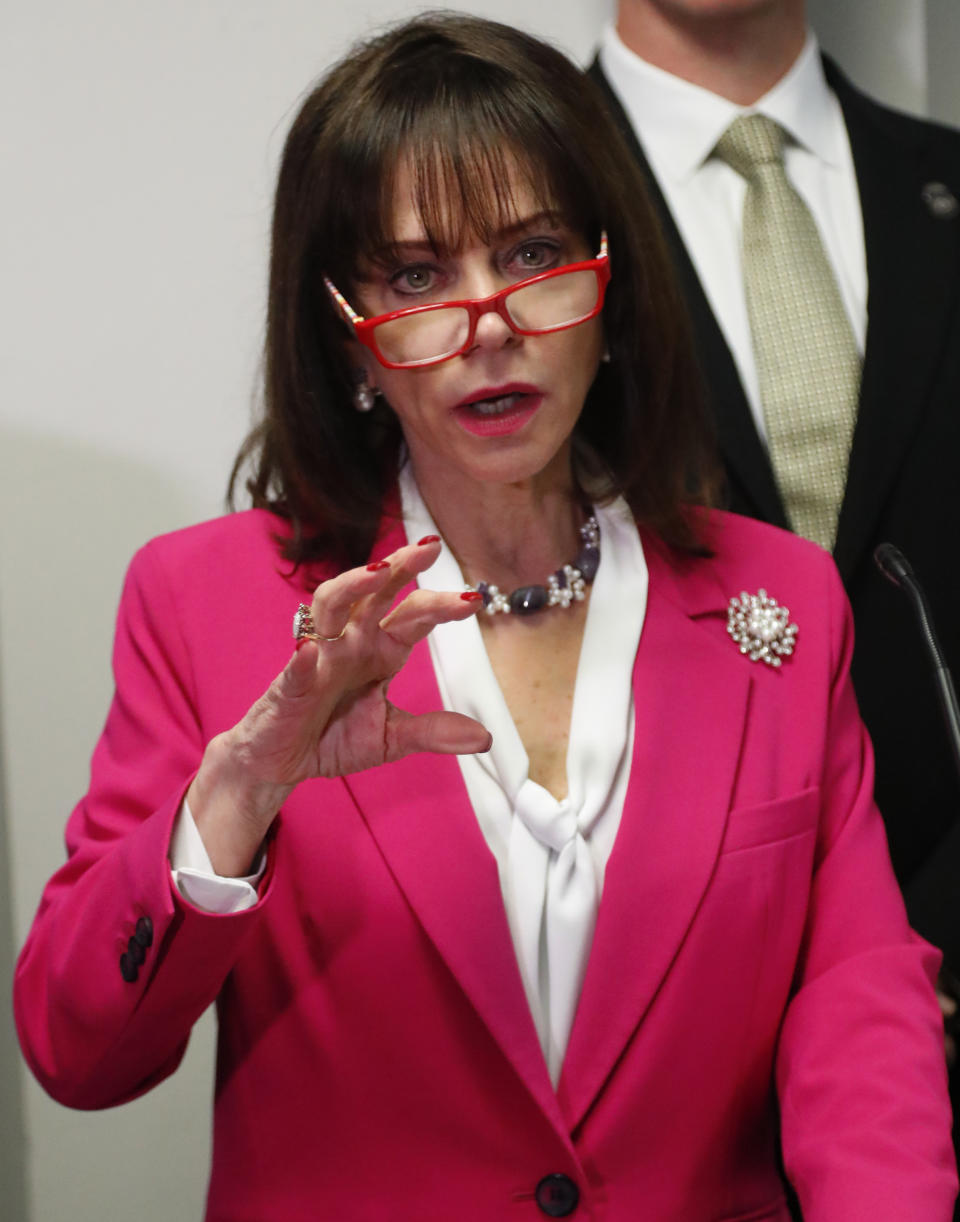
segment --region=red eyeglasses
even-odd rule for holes
[[[594,258],[543,272],[508,286],[487,298],[434,303],[397,310],[367,319],[356,313],[328,277],[323,282],[344,319],[354,330],[357,340],[370,349],[381,364],[392,369],[423,367],[445,361],[467,350],[473,343],[479,318],[487,312],[497,312],[518,335],[536,335],[564,330],[588,321],[601,311],[610,274],[606,232],[602,233],[600,253]]]

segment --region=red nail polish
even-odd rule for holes
[[[418,546],[421,546],[438,542],[440,541],[440,536],[433,534],[422,537],[418,542]]]
[[[310,638],[304,636],[298,639],[295,644],[295,652],[299,652],[301,648],[305,646]]]
[[[385,560],[378,560],[380,561],[372,562],[366,566],[368,571],[374,572],[382,570],[389,567],[389,562]]]
[[[460,593],[460,598],[465,601],[472,602],[482,600],[483,597],[482,592],[471,590]]]

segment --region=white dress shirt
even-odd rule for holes
[[[741,267],[742,219],[746,182],[734,169],[711,154],[720,136],[738,115],[759,112],[780,124],[790,136],[785,152],[785,172],[809,208],[818,227],[861,353],[864,349],[867,320],[867,277],[861,209],[851,150],[839,103],[825,80],[817,42],[810,32],[800,55],[783,78],[751,107],[743,107],[649,64],[625,47],[611,24],[604,32],[599,53],[602,69],[620,101],[647,156],[735,362],[761,437],[765,432]]]

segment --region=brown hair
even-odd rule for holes
[[[634,161],[589,81],[559,50],[499,22],[437,12],[406,22],[354,48],[308,94],[287,137],[280,168],[273,221],[263,415],[238,454],[230,484],[231,503],[242,469],[253,467],[246,485],[257,507],[268,508],[292,524],[283,553],[297,564],[325,553],[351,565],[366,559],[395,476],[402,438],[396,418],[382,401],[368,416],[354,411],[342,325],[325,294],[324,273],[350,296],[360,259],[390,244],[394,178],[401,159],[414,168],[415,200],[431,241],[450,245],[467,230],[485,236],[511,214],[510,184],[519,169],[535,197],[598,247],[601,228],[609,234],[612,276],[602,317],[611,358],[597,374],[574,433],[576,475],[595,501],[622,494],[639,520],[675,546],[700,550],[687,505],[709,501],[716,483],[713,450],[686,318],[650,202]]]

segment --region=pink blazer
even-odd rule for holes
[[[947,1222],[955,1190],[940,1020],[930,983],[938,956],[908,930],[872,794],[872,758],[849,681],[850,617],[833,564],[819,549],[757,522],[714,515],[715,558],[675,560],[647,537],[651,597],[633,673],[637,732],[626,809],[609,865],[586,979],[559,1086],[552,1089],[524,997],[492,858],[480,834],[454,758],[420,756],[352,776],[303,784],[277,818],[259,903],[245,914],[213,917],[190,906],[173,889],[166,857],[172,822],[207,740],[236,722],[288,659],[292,611],[319,571],[291,577],[272,540],[276,519],[249,511],[153,541],[134,558],[122,600],[115,650],[116,695],[93,760],[91,787],[67,825],[68,861],[49,882],[18,966],[14,1001],[23,1050],[41,1084],[65,1105],[105,1108],[145,1092],[177,1067],[194,1020],[214,1001],[220,1018],[209,1222],[384,1222],[497,1222],[559,1216],[595,1222],[785,1222],[779,1151],[809,1222]],[[762,587],[788,607],[800,630],[795,655],[778,671],[742,656],[725,631],[729,598]],[[441,705],[425,643],[391,686],[392,699],[415,712]],[[375,556],[399,543],[397,527],[386,529]]]

